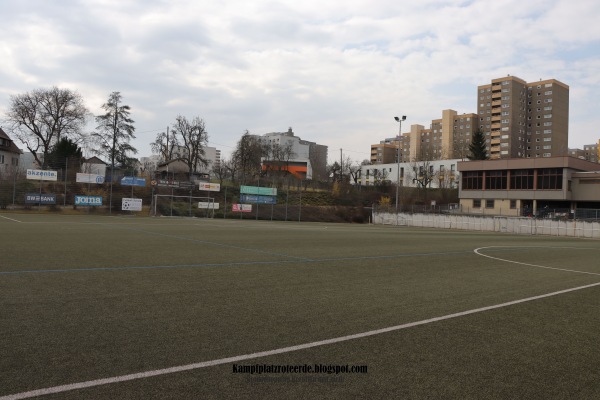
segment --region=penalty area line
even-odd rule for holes
[[[0,214],[0,218],[3,218],[14,222],[21,223],[23,222],[12,218],[11,218],[1,215]]]
[[[0,397],[0,400],[16,400],[58,393],[116,383],[193,370],[242,361],[297,351],[322,346],[353,340],[428,324],[510,306],[546,298],[593,287],[600,286],[600,282],[576,287],[498,304],[474,309],[418,321],[370,331],[334,338],[265,351],[207,361],[161,369],[75,383],[51,387],[13,394]]]

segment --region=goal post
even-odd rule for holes
[[[211,197],[207,197],[155,194],[153,198],[153,203],[151,207],[151,216],[186,216],[191,217],[195,216],[199,217],[214,218],[214,210],[218,208],[218,203],[215,203],[215,199]],[[198,207],[202,204],[202,208]]]

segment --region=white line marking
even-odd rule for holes
[[[480,250],[494,248],[549,248],[542,246],[488,246],[475,249],[474,252],[478,255],[492,259],[522,265],[534,267],[561,271],[592,275],[600,276],[600,273],[589,272],[576,270],[544,266],[533,264],[499,258],[480,253]],[[583,249],[578,247],[550,247],[553,249]]]
[[[381,334],[450,319],[510,306],[536,300],[593,287],[600,286],[600,282],[522,299],[465,311],[404,324],[345,336],[271,350],[236,356],[173,367],[119,376],[39,389],[0,397],[0,400],[16,400],[86,388],[168,374],[192,370],[253,359],[302,350]]]
[[[20,223],[23,222],[15,219],[14,219],[4,216],[0,215],[0,217],[8,220]]]

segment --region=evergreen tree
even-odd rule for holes
[[[483,132],[480,127],[476,132],[473,133],[472,139],[469,148],[470,153],[468,157],[470,161],[471,160],[487,160],[488,158],[485,141],[485,137]]]

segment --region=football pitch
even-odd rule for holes
[[[600,244],[597,240],[365,225],[202,219],[47,215],[0,213],[0,398],[86,399],[359,398],[498,398],[600,398]]]

